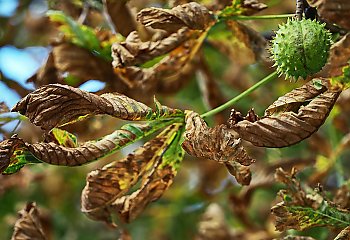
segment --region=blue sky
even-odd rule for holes
[[[45,62],[51,50],[51,47],[37,46],[33,46],[22,49],[17,48],[11,45],[0,46],[0,72],[7,78],[17,82],[27,89],[34,90],[34,87],[32,83],[26,83],[27,79],[34,75],[37,71]],[[11,108],[20,100],[20,96],[14,91],[8,88],[1,80],[1,74],[0,76],[0,102],[4,102]],[[11,17],[14,13],[19,2],[15,0],[0,0],[0,17]],[[91,80],[79,86],[80,88],[87,91],[94,92],[104,88],[105,83],[95,80]],[[41,10],[45,10],[45,6],[37,6],[38,4],[29,9],[32,12],[40,9],[40,14],[44,14]],[[17,122],[15,121],[5,125],[4,129],[11,131]],[[1,36],[1,28],[0,30],[0,38]]]

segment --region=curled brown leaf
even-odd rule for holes
[[[282,168],[278,168],[275,175],[276,180],[281,182],[287,185],[285,190],[280,190],[278,194],[279,198],[283,200],[271,208],[271,212],[276,218],[276,230],[283,231],[290,229],[302,230],[317,226],[328,226],[332,228],[344,228],[349,225],[350,221],[349,212],[347,209],[343,209],[326,198],[326,194],[322,193],[322,188],[320,188],[316,191],[307,190],[307,186],[301,186],[300,182],[296,179],[296,172],[294,168],[291,173],[285,172]]]
[[[129,87],[134,89],[141,88],[146,91],[153,91],[157,90],[163,93],[167,93],[175,91],[185,84],[194,71],[194,67],[193,60],[204,40],[207,32],[191,31],[188,39],[172,51],[158,63],[149,68],[144,68],[132,66],[122,68],[120,67],[114,69],[116,73]]]
[[[104,3],[105,9],[111,18],[112,21],[116,30],[124,36],[126,37],[128,34],[136,29],[136,24],[131,12],[128,6],[127,5],[128,0],[104,0],[103,3]]]
[[[123,95],[117,93],[111,94],[104,94],[100,96],[80,90],[80,89],[65,85],[53,84],[41,87],[28,95],[15,105],[12,111],[17,111],[26,116],[35,124],[46,130],[49,130],[57,126],[74,121],[83,116],[101,114],[107,114],[127,120],[139,120],[145,117],[151,113],[152,109],[142,103],[136,101]]]
[[[0,172],[2,172],[11,164],[12,160],[15,162],[17,161],[15,156],[13,156],[15,150],[21,149],[30,153],[37,159],[43,162],[54,165],[73,166],[79,166],[99,159],[118,150],[128,144],[136,140],[141,137],[156,131],[160,127],[156,127],[151,123],[146,123],[142,124],[133,124],[131,126],[116,131],[96,141],[92,141],[86,142],[78,146],[74,147],[65,146],[52,142],[47,143],[43,142],[33,144],[25,142],[21,139],[16,137],[13,137],[0,143]],[[160,122],[158,126],[162,126]]]
[[[347,66],[350,59],[350,33],[349,33],[343,37],[331,47],[330,52],[329,60],[320,73],[316,74],[319,76],[326,77],[334,77],[339,76],[343,74],[342,71],[343,67]]]
[[[43,240],[48,239],[46,235],[43,230],[39,217],[39,213],[35,203],[28,203],[24,209],[19,212],[19,219],[16,221],[13,234],[11,239],[14,240],[32,239],[39,240]]]
[[[113,204],[113,208],[119,212],[119,216],[126,222],[129,222],[135,219],[145,208],[149,203],[159,199],[172,183],[176,173],[172,167],[169,165],[163,168],[155,167],[151,173],[143,180],[141,188],[133,193],[124,197],[117,199]]]
[[[110,62],[102,60],[97,56],[95,56],[88,50],[67,42],[54,43],[52,51],[49,56],[47,61],[30,80],[34,82],[36,86],[41,86],[52,83],[64,83],[66,82],[73,86],[77,86],[89,80],[98,80],[106,82],[117,81],[112,69]],[[69,76],[73,80],[67,80]]]
[[[214,20],[213,15],[211,15],[207,8],[195,2],[192,2],[180,5],[179,5],[171,9],[153,8],[146,8],[139,12],[136,19],[146,26],[148,26],[157,29],[162,29],[169,32],[174,31],[182,27],[187,27],[191,29],[198,30],[203,30],[207,28]]]
[[[115,68],[120,67],[126,66],[130,66],[144,63],[154,58],[162,55],[174,49],[180,45],[189,38],[190,35],[188,29],[184,27],[164,38],[156,41],[152,41],[142,42],[139,37],[138,32],[134,31],[130,33],[124,42],[118,43],[113,44],[112,49],[112,54],[113,60],[112,64]]]
[[[229,122],[229,127],[237,132],[241,138],[248,141],[257,146],[264,147],[285,147],[293,145],[307,138],[317,131],[327,118],[342,90],[342,87],[337,85],[333,86],[329,86],[327,80],[323,79],[315,79],[305,86],[295,89],[280,98],[268,108],[264,117],[252,119],[241,119],[236,117],[237,113],[233,110]],[[316,96],[309,102],[308,102],[312,96]],[[326,92],[324,86],[328,87]]]
[[[12,137],[8,139],[1,142],[0,143],[0,173],[1,173],[10,165],[12,156],[14,151],[18,148],[22,146],[23,146],[23,141],[16,136],[12,136]]]
[[[345,0],[321,0],[323,1],[317,0],[319,1],[315,0],[311,2],[312,6],[318,7],[317,8],[318,12],[321,17],[346,29],[350,30],[350,24],[348,20],[350,17],[350,2],[349,2]]]
[[[239,183],[246,185],[250,183],[251,174],[248,167],[254,161],[246,152],[241,143],[241,139],[236,139],[231,132],[227,129],[225,125],[220,125],[213,128],[209,128],[202,118],[196,113],[189,110],[186,114],[186,131],[184,134],[184,141],[182,145],[186,152],[193,156],[210,159],[226,165],[230,173],[234,175]]]
[[[173,170],[169,171],[168,167],[160,169],[154,166],[159,166],[160,161],[164,152],[168,147],[171,142],[169,139],[172,139],[181,126],[181,124],[174,124],[167,128],[155,138],[146,143],[122,160],[112,162],[102,168],[91,172],[87,177],[87,183],[82,193],[81,202],[83,212],[93,219],[103,221],[113,226],[111,215],[112,212],[120,212],[122,219],[128,221],[136,217],[143,209],[147,203],[154,200],[159,197],[163,192],[171,183],[173,176]],[[143,176],[142,184],[141,188],[129,196],[125,196],[132,186],[136,184],[141,176]],[[149,169],[152,169],[149,177],[144,177]]]

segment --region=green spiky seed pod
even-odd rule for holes
[[[325,29],[325,24],[321,24],[315,20],[305,19],[299,21],[295,19],[288,19],[287,23],[280,26],[272,43],[271,53],[277,67],[277,71],[281,74],[285,74],[286,78],[292,77],[296,80],[300,77],[305,78],[320,71],[326,63],[329,55],[329,51],[332,41],[330,32]]]

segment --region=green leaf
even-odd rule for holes
[[[219,17],[229,17],[233,16],[242,15],[243,11],[242,2],[242,0],[233,0],[232,3],[232,5],[225,8],[220,12]]]
[[[161,168],[160,165],[164,159],[165,154],[167,157],[167,163],[173,164],[174,160],[171,156],[181,136],[181,132],[183,127],[183,123],[176,123],[169,126],[154,138],[140,147],[123,159],[114,161],[97,170],[92,171],[87,178],[87,183],[82,193],[82,211],[88,214],[88,216],[96,220],[104,221],[110,225],[115,226],[112,221],[111,214],[118,213],[119,217],[125,221],[129,222],[140,214],[147,204],[159,198],[162,194],[171,184],[176,172],[172,166],[168,164]],[[141,185],[140,188],[131,194],[127,195],[129,190],[140,181]],[[173,149],[167,154],[169,148]]]
[[[55,128],[51,130],[51,136],[53,137],[55,142],[56,142],[60,145],[67,147],[77,147],[78,145],[77,139],[75,135],[72,134],[67,131],[61,129]]]
[[[350,87],[350,60],[346,66],[342,68],[342,72],[343,74],[339,76],[335,77],[332,78],[332,81],[338,83],[346,85],[343,87],[346,89]]]
[[[244,0],[232,0],[232,5],[225,8],[218,14],[218,18],[221,19],[225,19],[241,15],[251,15],[264,9],[267,8],[267,5],[260,3],[256,1]]]
[[[283,206],[284,211],[286,212],[288,216],[285,222],[291,222],[298,223],[293,228],[301,231],[313,227],[320,226],[324,226],[340,228],[344,228],[350,225],[350,211],[342,210],[330,205],[327,201],[323,201],[319,208],[315,209],[310,207],[302,206],[291,206],[287,205]]]
[[[307,193],[296,178],[296,172],[294,171],[290,174],[284,171],[281,168],[276,170],[275,179],[287,185],[286,190],[281,190],[278,194],[283,201],[271,208],[272,214],[276,216],[276,229],[280,231],[284,231],[289,229],[293,229],[301,231],[312,227],[321,226],[326,226],[332,228],[344,228],[350,225],[350,213],[348,209],[343,209],[324,197],[325,194],[321,194],[310,190]]]
[[[182,138],[183,133],[185,129],[185,124],[183,127],[179,129],[179,130],[166,151],[162,157],[162,161],[160,165],[160,168],[164,168],[166,166],[171,166],[175,172],[179,169],[180,164],[183,159],[185,152],[181,146]]]
[[[95,31],[91,28],[85,25],[80,24],[75,21],[70,17],[64,14],[63,12],[50,10],[47,14],[51,21],[61,24],[58,29],[63,33],[64,33],[65,39],[78,46],[90,50],[93,54],[98,56],[108,61],[112,61],[111,52],[111,44],[106,44],[102,47],[101,43],[97,37]]]
[[[156,120],[141,124],[126,124],[120,129],[98,140],[86,142],[78,146],[76,138],[73,134],[67,132],[59,129],[53,129],[51,136],[54,142],[45,143],[45,142],[30,144],[16,137],[1,142],[0,148],[0,152],[5,152],[0,160],[1,169],[7,174],[11,174],[20,170],[24,165],[32,163],[41,163],[43,162],[54,165],[77,166],[95,161],[114,153],[126,146],[154,133],[163,128],[174,123],[184,121],[180,118],[176,118],[165,120]]]

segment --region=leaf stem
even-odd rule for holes
[[[276,19],[280,19],[292,17],[295,17],[295,14],[282,14],[280,15],[269,15],[251,16],[238,15],[236,16],[227,16],[229,17],[222,16],[218,17],[221,19],[228,20],[261,20]]]
[[[205,113],[200,116],[203,118],[208,117],[216,114],[222,111],[231,106],[254,91],[255,90],[268,83],[277,77],[278,74],[275,70],[274,72],[264,78],[258,82],[248,89],[243,92],[237,96],[233,98],[224,104]]]

